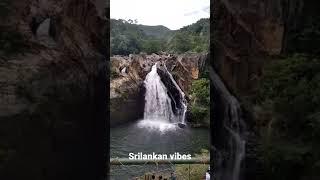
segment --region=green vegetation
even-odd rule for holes
[[[209,19],[200,19],[200,20],[193,24],[184,27],[175,33],[175,35],[169,42],[167,51],[174,53],[182,53],[190,51],[191,52],[208,52],[209,45],[209,41],[210,37],[209,38],[210,30],[210,24]]]
[[[195,164],[189,165],[183,164],[181,165],[176,165],[175,168],[176,168],[175,172],[179,180],[180,179],[189,179],[189,167],[190,169],[190,180],[198,180],[203,179],[204,176],[209,167],[209,165],[207,164]],[[195,157],[209,157],[209,151],[204,149],[202,149],[200,153],[201,154],[195,154]]]
[[[209,126],[210,122],[210,82],[208,78],[200,78],[200,79],[193,81],[191,88],[190,94],[191,98],[190,102],[191,118],[191,122],[195,124],[199,124]]]
[[[264,69],[265,71],[256,100],[257,104],[255,111],[256,120],[259,127],[261,138],[259,149],[261,161],[264,167],[265,179],[313,179],[320,176],[320,145],[319,145],[320,131],[320,58],[308,55],[293,55],[282,59],[276,60]]]
[[[152,40],[147,40],[143,41],[143,43],[142,47],[143,51],[147,53],[148,54],[150,54],[162,51],[165,47],[165,42],[161,40],[155,39],[150,39]]]
[[[158,53],[162,51],[167,51],[173,53],[196,52],[204,52],[208,51],[209,43],[209,19],[202,19],[195,23],[191,25],[184,27],[177,31],[173,31],[163,26],[152,26],[138,25],[137,21],[129,20],[128,21],[120,19],[118,20],[111,19],[111,55],[120,55],[137,54],[141,52],[144,52],[149,54],[154,53]]]
[[[320,1],[303,1],[303,7],[301,10],[304,18],[295,17],[293,25],[287,28],[286,37],[282,57],[273,58],[273,61],[264,67],[263,74],[257,94],[252,103],[256,105],[253,109],[254,115],[255,129],[260,132],[259,148],[258,146],[259,157],[263,166],[263,179],[269,180],[270,179],[278,180],[289,179],[304,180],[319,179],[320,175],[320,146],[319,142],[320,134],[320,55],[319,41],[320,43],[320,23],[318,6]]]
[[[133,24],[133,20],[124,21],[126,20],[117,20],[111,19],[111,35],[110,33],[111,39],[111,55],[123,55],[136,54],[142,52],[154,53],[158,52],[164,48],[165,39],[160,39],[167,36],[167,34],[170,34],[170,30],[162,26],[148,26]]]

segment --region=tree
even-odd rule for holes
[[[143,51],[149,54],[160,52],[163,48],[164,44],[161,40],[156,40],[150,39],[152,40],[145,40],[143,46]]]
[[[169,51],[173,51],[179,53],[181,53],[186,52],[190,50],[192,46],[191,44],[191,40],[190,36],[186,33],[176,33],[176,34],[173,38],[169,43]]]

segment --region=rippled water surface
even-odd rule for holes
[[[183,129],[174,124],[168,124],[161,122],[153,122],[146,120],[120,126],[115,128],[111,128],[111,134],[110,145],[111,157],[128,158],[128,153],[136,153],[140,152],[145,153],[152,153],[152,152],[164,154],[171,154],[178,152],[181,154],[192,154],[199,153],[201,149],[209,149],[209,129],[196,129],[187,127]],[[140,176],[147,172],[156,170],[156,166],[152,165],[146,165],[142,166],[111,166],[110,172],[111,176],[111,179],[120,180],[129,179],[136,176]],[[158,168],[159,170],[169,168],[171,166],[164,165]]]

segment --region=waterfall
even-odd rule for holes
[[[145,98],[144,119],[138,123],[140,127],[146,127],[152,129],[158,129],[162,131],[176,128],[176,123],[185,123],[185,114],[187,109],[186,104],[184,97],[185,95],[175,81],[170,73],[165,69],[169,75],[172,82],[179,90],[181,97],[180,102],[183,106],[178,113],[174,113],[172,105],[174,100],[171,99],[168,94],[168,90],[165,85],[162,81],[157,71],[158,70],[159,62],[156,62],[152,67],[151,71],[147,75],[145,79],[144,84],[146,89]]]
[[[243,160],[245,156],[245,141],[244,137],[245,127],[244,123],[241,117],[241,110],[240,105],[236,98],[232,95],[231,95],[218,75],[217,75],[212,67],[210,67],[210,77],[212,81],[217,100],[220,100],[216,106],[220,106],[220,111],[222,110],[219,121],[223,121],[216,123],[217,127],[217,131],[220,127],[220,134],[215,141],[218,139],[223,143],[213,142],[219,145],[219,148],[216,148],[215,157],[215,175],[217,180],[239,180],[241,175],[241,165],[243,164]]]
[[[167,93],[167,89],[163,83],[162,82],[160,77],[157,72],[157,64],[156,64],[152,66],[152,70],[148,73],[144,82],[146,90],[145,99],[144,119],[155,119],[169,122],[175,120],[175,116],[172,110],[171,104],[171,100],[168,95]]]

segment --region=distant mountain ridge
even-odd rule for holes
[[[139,25],[141,24],[137,25],[139,29],[140,29],[148,36],[152,36],[156,38],[166,38],[171,35],[173,34],[173,30],[171,30],[168,28],[162,25],[153,26],[147,25]]]
[[[149,25],[145,25],[132,23],[129,21],[128,21],[121,19],[115,20],[117,19],[111,19],[111,35],[113,34],[124,33],[123,29],[124,30],[127,30],[132,29],[130,30],[136,31],[141,33],[142,32],[144,36],[146,36],[154,38],[168,38],[168,36],[173,35],[174,30],[171,30],[165,26],[161,25],[154,25],[156,26]],[[117,26],[122,26],[121,30],[117,28]]]
[[[136,54],[141,52],[152,53],[156,53],[160,51],[167,51],[175,53],[181,53],[189,51],[196,52],[200,52],[207,51],[209,42],[209,31],[210,27],[209,18],[204,18],[190,25],[184,27],[178,30],[172,30],[162,25],[158,25],[154,26],[137,24],[138,23],[131,20],[126,21],[122,19],[110,19],[111,35],[111,55],[121,55]]]

